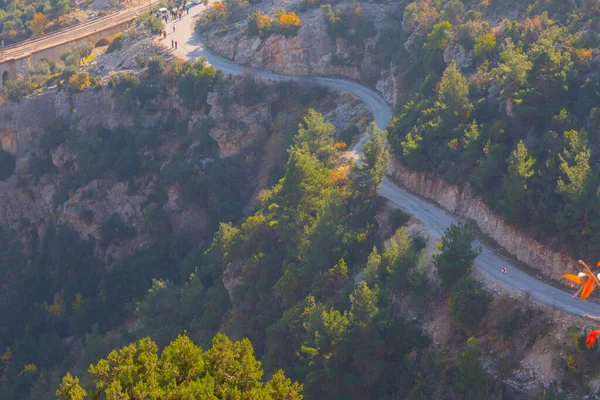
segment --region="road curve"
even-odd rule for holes
[[[172,32],[172,23],[168,24],[167,32],[171,33],[165,42],[167,46],[170,39],[177,40],[179,45],[178,55],[187,59],[206,58],[210,64],[226,73],[237,75],[249,73],[262,79],[278,81],[294,81],[318,84],[353,93],[363,100],[373,114],[376,124],[384,130],[392,117],[392,111],[382,98],[373,91],[349,80],[330,78],[282,75],[239,65],[212,53],[193,32],[193,19],[205,9],[204,5],[196,5],[182,21],[176,22],[176,32]],[[531,294],[532,299],[545,304],[559,308],[571,313],[580,314],[600,315],[600,304],[573,299],[571,294],[549,285],[520,270],[508,260],[495,253],[492,249],[476,240],[475,245],[481,247],[481,253],[475,261],[476,266],[486,275],[510,290]],[[448,226],[457,222],[457,218],[395,184],[386,177],[379,192],[384,197],[412,214],[422,222],[426,232],[436,238],[440,237]],[[363,137],[354,149],[361,150]],[[507,274],[502,274],[502,267],[507,268]]]

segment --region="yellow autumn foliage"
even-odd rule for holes
[[[223,20],[226,18],[226,9],[227,11],[226,5],[222,2],[217,2],[212,4],[205,14],[205,16],[208,20],[212,21]]]
[[[63,312],[63,303],[62,301],[58,301],[51,304],[44,302],[44,306],[47,311],[51,314],[55,316],[60,316]]]
[[[90,78],[89,74],[82,72],[78,72],[71,76],[69,80],[69,86],[73,91],[78,92],[82,91],[90,85]]]
[[[287,28],[299,28],[301,24],[301,20],[296,13],[292,11],[292,12],[283,13],[279,18],[279,23],[282,27]]]
[[[344,182],[347,178],[349,169],[348,165],[343,165],[331,171],[331,175],[332,179],[335,183],[340,183]]]

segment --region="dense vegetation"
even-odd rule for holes
[[[272,190],[261,194],[256,212],[237,228],[229,224],[222,224],[211,246],[200,259],[198,274],[218,277],[233,273],[242,278],[233,291],[232,307],[223,320],[221,327],[233,337],[249,337],[263,360],[269,374],[282,367],[292,378],[304,382],[307,398],[386,398],[400,394],[426,399],[437,393],[453,393],[471,398],[489,398],[495,389],[477,360],[476,342],[472,341],[467,352],[459,356],[445,352],[420,353],[430,343],[417,326],[392,313],[391,295],[401,289],[423,294],[427,289],[426,266],[419,264],[421,249],[404,228],[398,230],[381,256],[373,245],[377,243],[373,222],[378,203],[376,189],[381,181],[388,158],[383,133],[371,126],[362,165],[339,166],[333,139],[334,128],[313,110],[309,112],[292,145],[284,176]],[[179,311],[189,289],[182,295],[167,282],[155,282],[153,289],[137,309],[147,309],[146,303],[169,305],[169,309],[151,311],[161,317],[147,320],[161,332],[172,330],[171,335],[187,326],[190,317]],[[467,290],[456,289],[452,298],[458,325],[464,319],[466,328],[473,327],[481,313],[471,316],[474,304],[484,313],[487,303],[481,301],[482,290],[477,283],[466,280]],[[459,226],[448,232],[448,247],[468,266],[474,259],[467,227]],[[407,361],[406,354],[417,351],[417,360]],[[365,279],[357,285],[353,277],[357,274]],[[432,378],[440,374],[445,378],[440,381]],[[433,367],[436,373],[427,373]]]
[[[255,9],[248,17],[248,24],[247,31],[249,35],[258,35],[262,38],[266,38],[273,33],[282,33],[287,36],[294,35],[301,26],[301,21],[295,12],[285,12],[283,8],[279,8],[274,11],[274,18],[272,21],[270,15]]]
[[[503,397],[503,388],[481,366],[476,335],[486,315],[494,311],[490,335],[507,341],[528,328],[526,344],[510,347],[509,355],[530,345],[547,325],[530,322],[537,316],[529,310],[505,312],[469,273],[478,251],[472,247],[473,232],[466,224],[453,225],[444,233],[430,270],[424,251],[424,239],[404,227],[410,217],[398,210],[391,213],[392,237],[382,238],[377,216],[384,201],[376,195],[389,159],[385,133],[370,125],[361,162],[342,161],[341,152],[359,129],[352,125],[335,139],[335,128],[313,109],[307,112],[291,142],[286,165],[272,170],[272,189],[261,192],[249,214],[242,214],[255,161],[252,154],[219,159],[215,142],[207,135],[213,122],[208,117],[196,132],[187,132],[188,120],[171,116],[149,130],[141,122],[167,90],[177,94],[189,112],[206,112],[208,92],[225,88],[227,81],[219,72],[203,63],[166,62],[153,56],[142,74],[115,74],[108,85],[117,105],[137,122],[130,128],[100,128],[88,138],[78,138],[60,118],[46,128],[39,153],[30,159],[27,178],[19,177],[22,188],[55,171],[50,152],[62,143],[76,152],[54,201],[59,204],[95,178],[125,182],[133,194],[144,177],[156,176],[157,185],[144,207],[148,247],[107,267],[95,254],[96,242],[79,238],[70,229],[51,220],[41,238],[30,237],[24,250],[14,231],[0,226],[0,279],[3,290],[0,300],[0,399],[93,398],[182,398],[363,399],[491,399]],[[410,3],[404,12],[404,32],[386,32],[378,40],[378,57],[401,65],[408,89],[388,133],[391,146],[410,167],[439,174],[453,184],[467,181],[510,220],[563,234],[589,252],[595,251],[594,223],[600,222],[594,196],[600,183],[590,157],[594,148],[596,88],[589,51],[596,39],[584,30],[572,41],[586,15],[574,11],[567,21],[548,2],[528,8],[529,19],[493,29],[484,19],[488,9],[466,11],[461,1]],[[168,198],[167,188],[177,184],[184,202],[206,208],[215,234],[211,242],[192,246],[187,238],[175,234],[163,207]],[[400,300],[426,309],[430,304],[445,306],[456,329],[456,349],[432,348],[419,319],[407,321],[398,310]],[[325,7],[329,35],[358,42],[373,35],[373,27],[357,8],[334,11]],[[562,364],[576,391],[597,355],[583,355],[582,335],[574,332]],[[139,233],[115,214],[102,224],[99,245],[104,250]],[[239,20],[248,4],[240,0],[213,4],[208,23],[222,24]],[[458,43],[472,51],[477,64],[463,69],[443,63],[443,50]],[[176,153],[168,163],[144,155],[160,146],[173,129],[177,135]],[[225,99],[251,104],[266,94],[251,78],[246,78],[244,94]],[[270,18],[258,12],[250,15],[249,33],[265,36],[273,32]],[[77,92],[91,83],[75,71],[60,82]],[[14,159],[0,152],[0,173],[14,169]],[[298,89],[285,82],[276,89],[300,97]],[[80,218],[93,223],[94,210],[83,209]],[[63,58],[81,60],[80,53]],[[414,46],[402,45],[410,36]]]
[[[130,127],[100,128],[91,136],[78,135],[71,129],[67,120],[57,119],[46,127],[38,152],[30,158],[28,168],[19,174],[19,186],[26,191],[40,179],[47,179],[58,172],[51,159],[51,152],[59,145],[65,145],[77,157],[60,171],[60,189],[54,199],[55,204],[61,204],[80,188],[95,179],[127,182],[130,194],[134,194],[147,177],[156,176],[157,183],[144,206],[145,225],[137,228],[148,232],[150,241],[145,249],[119,261],[106,270],[105,261],[96,256],[95,248],[107,249],[110,245],[131,239],[140,233],[126,223],[116,214],[101,224],[99,244],[91,239],[82,241],[75,232],[51,219],[40,237],[33,233],[19,238],[28,245],[24,249],[15,231],[1,227],[0,259],[3,287],[0,340],[2,357],[0,395],[4,399],[41,398],[53,390],[66,366],[73,364],[66,338],[76,338],[83,347],[82,365],[96,360],[116,345],[126,343],[127,334],[115,341],[102,335],[111,330],[119,328],[136,309],[136,304],[153,286],[153,278],[180,284],[187,282],[196,265],[192,259],[186,262],[186,256],[192,249],[189,239],[175,234],[168,218],[162,207],[168,199],[167,188],[178,184],[184,203],[206,208],[208,215],[208,229],[216,229],[220,220],[237,220],[252,189],[248,178],[253,172],[254,159],[243,157],[217,158],[218,147],[208,134],[206,127],[187,133],[187,119],[178,125],[174,114],[150,129],[137,122]],[[148,71],[139,78],[131,74],[116,75],[110,85],[115,101],[130,105],[123,111],[131,114],[139,121],[148,112],[152,112],[149,102],[162,91],[175,89],[191,110],[206,107],[206,93],[221,81],[218,72],[200,62],[167,64],[157,57],[148,62]],[[212,338],[220,322],[211,315],[222,313],[229,301],[223,286],[200,274],[187,284],[195,301],[210,302],[220,305],[203,313],[193,308],[187,311],[188,323],[196,323],[204,334],[192,328],[188,332],[203,345]],[[154,152],[169,136],[177,138],[179,151],[165,169],[158,168],[165,160],[142,156]],[[0,161],[2,180],[13,173],[15,159],[8,153],[2,151]],[[95,219],[93,209],[81,209],[80,218],[90,225]],[[90,200],[99,195],[92,186],[82,195]],[[152,319],[154,307],[145,312],[142,306],[140,313]],[[184,156],[195,141],[195,156]],[[160,338],[157,328],[151,332]]]
[[[86,42],[71,46],[60,55],[60,62],[54,62],[46,59],[38,61],[27,74],[16,79],[5,82],[3,89],[6,96],[13,101],[18,101],[24,96],[32,93],[35,91],[43,91],[45,88],[56,84],[58,88],[66,91],[67,93],[80,92],[96,81],[86,72],[78,71],[82,61],[89,60],[92,56],[93,44]]]
[[[275,15],[273,19],[266,13],[256,10],[249,14],[247,11],[250,3],[246,0],[226,0],[223,2],[216,2],[210,5],[206,12],[197,20],[195,29],[199,32],[203,32],[211,28],[220,27],[219,32],[226,32],[231,29],[236,29],[240,28],[240,24],[230,25],[248,17],[248,25],[247,32],[251,35],[259,35],[264,38],[274,33],[281,33],[287,36],[291,36],[295,35],[301,25],[301,21],[297,14],[293,11],[286,12],[283,8],[276,8],[271,12]]]
[[[418,323],[409,322],[392,311],[394,294],[407,293],[422,299],[429,289],[427,268],[423,261],[422,241],[401,227],[385,247],[380,241],[375,216],[381,203],[376,193],[389,159],[384,133],[371,125],[361,163],[339,163],[340,145],[334,142],[334,127],[318,113],[310,109],[293,141],[281,180],[271,189],[260,194],[252,214],[239,225],[221,223],[211,245],[191,247],[184,238],[175,236],[157,203],[165,196],[158,193],[146,211],[152,239],[150,247],[105,269],[93,253],[94,243],[81,241],[65,226],[49,224],[39,250],[28,267],[14,232],[4,229],[0,257],[12,267],[2,271],[2,281],[8,284],[3,300],[1,398],[51,398],[55,390],[64,398],[81,398],[92,391],[133,394],[137,390],[178,390],[189,393],[220,393],[227,389],[218,371],[238,368],[235,359],[251,357],[249,341],[232,344],[220,335],[215,340],[221,352],[233,353],[232,358],[210,358],[216,346],[202,354],[189,340],[207,349],[217,331],[223,331],[236,340],[249,337],[271,380],[263,386],[259,364],[251,362],[251,387],[275,398],[299,391],[278,370],[303,384],[306,398],[391,398],[399,395],[422,399],[448,392],[457,398],[490,398],[498,389],[479,363],[474,339],[463,354],[445,350],[428,351],[429,340]],[[106,176],[119,180],[133,180],[147,168],[143,164],[118,170],[123,154],[139,153],[145,133],[101,128],[93,142],[83,146],[76,162],[82,163],[72,183],[78,185],[95,177]],[[465,332],[472,331],[487,308],[487,295],[475,281],[447,282],[452,316]],[[453,268],[452,259],[462,260],[465,275],[476,253],[470,248],[471,231],[459,225],[446,232],[446,248],[436,262],[438,270]],[[49,126],[42,145],[47,150],[60,143],[79,147],[60,120]],[[183,75],[205,66],[172,64],[162,68],[156,60],[139,82],[124,78],[132,92],[157,70],[163,71],[159,76],[171,76],[173,67]],[[102,246],[135,233],[116,216],[102,226]],[[204,173],[201,168],[186,176],[184,170],[169,172],[159,179],[179,179],[179,185],[191,184]],[[201,361],[186,364],[186,377],[175,377],[183,348]],[[148,335],[154,339],[127,346],[98,362],[111,350]],[[152,374],[142,378],[137,371],[145,370],[146,355],[152,361]],[[71,353],[67,338],[80,341],[78,353]],[[218,214],[218,221],[236,219],[230,211]],[[82,378],[80,383],[70,374],[59,380],[66,368]],[[122,78],[113,83],[115,97],[127,92],[116,89]],[[243,393],[249,386],[228,382]],[[132,372],[133,382],[123,375],[123,367]],[[212,192],[227,179],[216,178]],[[127,330],[128,321],[136,321],[136,330]],[[190,191],[189,201],[200,201],[196,195]],[[230,193],[223,200],[244,197]],[[185,331],[188,335],[168,344]],[[394,221],[406,222],[399,214]],[[85,153],[92,144],[94,153]],[[131,112],[144,113],[144,107]]]
[[[527,228],[542,241],[554,236],[560,236],[573,254],[590,256],[595,261],[600,250],[598,192],[598,168],[594,160],[598,134],[598,66],[595,60],[598,38],[595,25],[599,9],[595,2],[568,3],[535,1],[520,10],[522,17],[493,25],[487,18],[497,21],[500,10],[494,4],[483,2],[469,7],[457,0],[446,2],[412,2],[404,8],[402,31],[384,33],[378,45],[381,56],[399,64],[405,88],[396,118],[389,125],[389,140],[394,150],[410,168],[437,174],[450,183],[467,182],[509,221]],[[445,64],[443,55],[459,54],[461,45],[467,53],[472,51],[472,62],[459,57],[458,63]]]
[[[0,2],[0,39],[4,41],[6,45],[25,39],[33,35],[38,35],[68,25],[70,21],[65,16],[71,9],[71,3],[67,0],[36,0],[29,2],[22,2],[15,0],[4,0]]]
[[[247,339],[233,344],[225,335],[219,334],[213,339],[212,347],[204,352],[185,335],[180,335],[163,350],[159,357],[157,345],[148,338],[141,339],[139,342],[110,353],[107,359],[100,360],[96,365],[91,365],[89,370],[94,379],[95,387],[90,393],[91,399],[102,395],[111,399],[140,399],[144,398],[163,399],[201,399],[214,400],[226,398],[238,399],[291,400],[302,400],[302,386],[287,379],[281,370],[275,373],[271,379],[263,385],[260,380],[263,374],[260,362],[255,359],[251,343]],[[68,400],[81,400],[88,394],[79,384],[79,379],[68,374],[63,379],[60,387],[56,392],[57,398]]]

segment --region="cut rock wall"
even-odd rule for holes
[[[469,185],[454,185],[446,183],[442,179],[423,173],[409,170],[394,158],[389,166],[388,173],[394,181],[402,185],[408,190],[425,198],[435,201],[445,210],[457,216],[470,220],[476,224],[482,233],[494,240],[501,247],[520,261],[531,267],[541,276],[565,284],[564,279],[561,279],[561,275],[568,271],[575,271],[578,263],[568,255],[554,250],[547,246],[540,243],[524,232],[515,224],[509,224],[499,215],[488,207],[481,198],[473,194]]]

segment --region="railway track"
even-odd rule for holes
[[[109,14],[74,26],[66,27],[39,37],[25,40],[5,47],[3,52],[0,53],[0,62],[12,59],[18,59],[27,56],[40,50],[55,46],[78,39],[123,23],[133,20],[143,12],[148,12],[149,8],[159,2],[155,0],[148,4]]]

